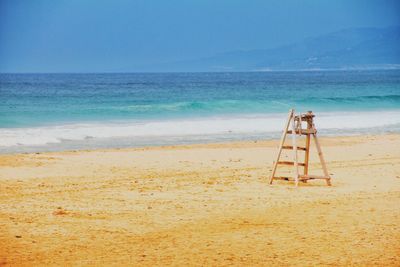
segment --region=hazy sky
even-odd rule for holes
[[[203,57],[232,50],[243,50],[272,47],[301,40],[307,37],[351,27],[382,27],[400,25],[400,1],[396,0],[322,0],[307,1],[227,0],[57,0],[0,0],[0,72],[75,72],[126,71],[135,66],[170,61]]]

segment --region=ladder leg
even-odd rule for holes
[[[306,137],[306,150],[304,154],[304,170],[303,174],[306,175],[308,174],[308,163],[310,160],[310,144],[311,138],[310,134],[307,134]],[[311,126],[309,121],[307,121],[307,130],[311,129]],[[304,180],[305,184],[307,181],[308,180]]]
[[[281,154],[283,145],[285,141],[288,129],[294,113],[294,111],[292,108],[289,112],[288,118],[283,132],[282,135],[276,160],[273,165],[272,173],[271,174],[269,184],[272,184],[274,179],[277,167],[278,162]]]
[[[297,156],[297,152],[296,135],[296,130],[295,121],[293,118],[292,123],[292,137],[293,149],[294,163],[294,167],[295,175],[294,173],[295,184],[296,188],[298,186],[299,178],[298,160]]]
[[[328,186],[331,186],[330,178],[326,165],[321,148],[316,134],[313,134],[314,139],[315,143],[318,153],[319,157],[323,170],[325,177],[327,177],[326,181]]]

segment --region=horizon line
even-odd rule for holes
[[[284,69],[280,70],[276,69],[266,70],[247,70],[215,71],[121,71],[104,71],[92,72],[94,71],[82,72],[69,71],[61,72],[0,72],[0,74],[163,74],[186,73],[257,73],[280,72],[318,72],[341,71],[364,71],[387,70],[400,70],[400,64],[391,64],[395,66],[393,67],[364,68],[325,68],[317,69],[319,68],[305,69]]]

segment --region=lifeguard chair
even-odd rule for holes
[[[308,111],[307,113],[296,115],[292,108],[289,113],[287,122],[283,131],[276,160],[273,164],[273,167],[269,183],[272,184],[274,180],[279,180],[294,181],[296,186],[298,186],[299,181],[306,182],[309,180],[318,179],[324,179],[329,187],[331,184],[331,178],[329,175],[323,155],[317,136],[317,130],[315,127],[313,120],[315,116],[312,111]],[[311,138],[314,140],[324,175],[323,176],[313,175],[309,174],[309,166],[310,146]],[[280,176],[275,176],[278,165],[287,165],[294,166],[294,177]],[[293,161],[280,161],[281,154],[283,149],[293,151]],[[305,136],[305,147],[297,146],[298,140],[296,139],[302,136]],[[298,163],[298,151],[304,151],[304,163]],[[292,135],[292,145],[285,145],[285,141],[288,134]],[[303,171],[301,174],[299,167],[303,167]],[[306,123],[305,127],[304,129],[302,123]]]

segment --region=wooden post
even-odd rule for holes
[[[311,138],[310,134],[309,133],[306,135],[305,146],[306,150],[305,151],[305,158],[304,162],[305,166],[304,165],[304,170],[303,174],[306,175],[308,175],[309,161],[310,144]],[[312,128],[312,124],[310,120],[311,119],[307,119],[306,121],[307,125],[307,130],[309,130]],[[307,181],[305,180],[304,180],[305,182]]]
[[[292,108],[289,112],[287,121],[285,125],[284,130],[282,134],[278,152],[276,159],[275,163],[274,161],[272,172],[270,178],[269,184],[272,184],[274,179],[278,163],[282,150],[286,137],[289,126],[294,113],[294,111]]]
[[[295,185],[297,188],[298,184],[299,178],[299,173],[298,162],[297,153],[296,132],[296,123],[294,118],[293,117],[292,124],[292,138],[293,150],[294,168],[295,173],[294,175]]]
[[[330,178],[326,165],[321,148],[316,134],[315,132],[313,135],[315,143],[317,149],[321,164],[323,169],[324,175],[327,179],[326,180],[328,186],[331,186]]]

